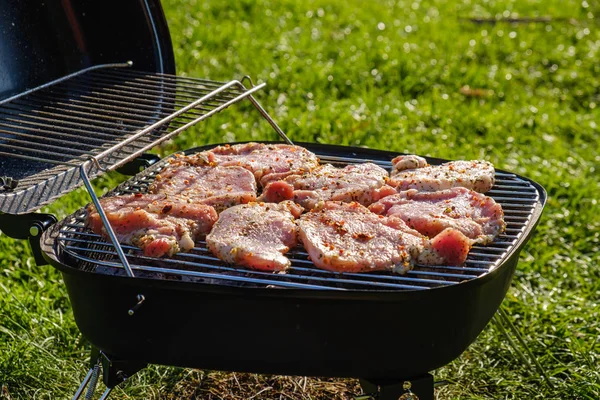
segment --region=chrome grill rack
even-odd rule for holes
[[[260,111],[265,112],[251,95],[266,85],[262,84],[248,88],[240,81],[220,82],[133,70],[132,62],[94,66],[0,101],[0,175],[12,184],[0,187],[0,213],[21,214],[32,212],[85,182],[82,170],[92,178],[104,171],[118,168],[155,146],[173,137],[182,131],[247,97]],[[272,123],[279,133],[279,128]]]
[[[341,274],[317,269],[308,258],[306,252],[300,246],[287,253],[293,264],[286,273],[272,273],[248,270],[225,264],[210,253],[202,241],[189,253],[179,253],[171,258],[155,258],[144,256],[137,247],[122,245],[136,277],[238,286],[332,290],[382,290],[386,291],[423,290],[453,285],[483,276],[493,270],[507,259],[511,251],[523,237],[539,201],[539,194],[535,187],[513,174],[496,172],[496,185],[487,194],[494,198],[504,208],[507,230],[488,246],[477,245],[473,247],[464,266],[417,266],[405,275],[398,275],[390,273],[347,273]],[[72,260],[72,265],[87,271],[118,275],[127,275],[112,244],[85,228],[85,210],[62,225],[58,239],[58,245],[64,256]],[[144,192],[165,163],[161,162],[115,189],[110,195]],[[390,170],[391,162],[357,157],[339,157],[322,154],[315,151],[322,161],[341,165],[363,162],[372,162]]]

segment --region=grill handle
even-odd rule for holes
[[[0,231],[14,239],[28,239],[36,264],[40,266],[48,264],[44,258],[40,246],[40,238],[42,233],[52,225],[57,222],[57,218],[53,214],[37,213],[23,214],[17,215],[0,213]]]

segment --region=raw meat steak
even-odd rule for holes
[[[428,164],[425,158],[415,155],[402,155],[396,157],[392,160],[393,170],[393,174],[404,170],[411,169],[422,168],[428,166]]]
[[[484,244],[492,242],[495,237],[505,229],[506,225],[504,221],[502,207],[489,197],[471,190],[458,187],[436,192],[420,192],[413,189],[389,196],[371,205],[369,209],[378,214],[401,218],[408,226],[429,237],[433,237],[447,228],[455,228],[476,242]]]
[[[357,203],[324,202],[319,210],[315,209],[301,217],[297,222],[300,229],[300,239],[308,253],[310,258],[317,267],[332,271],[341,272],[391,271],[402,273],[412,269],[413,264],[418,263],[429,265],[459,265],[464,263],[472,241],[454,229],[448,229],[431,241],[408,227],[400,218],[390,218],[372,213],[365,207]]]
[[[253,174],[245,168],[235,166],[227,167],[195,166],[173,163],[158,174],[149,189],[149,193],[158,193],[190,199],[195,203],[211,205],[219,212],[234,205],[256,201],[256,183]]]
[[[248,204],[235,206],[223,211],[213,229],[206,239],[209,250],[216,256],[227,263],[245,266],[253,269],[265,271],[282,271],[289,267],[291,263],[288,258],[283,255],[297,244],[297,227],[294,221],[302,212],[301,207],[290,201],[285,201],[277,204],[252,202]]]
[[[135,194],[131,195],[109,197],[101,198],[100,202],[115,233],[120,242],[134,245],[140,247],[146,256],[160,257],[166,255],[171,256],[181,250],[186,251],[192,249],[196,240],[207,234],[219,217],[213,207],[207,205],[190,203],[186,200],[174,197],[167,198],[163,195],[158,194]],[[107,236],[104,226],[98,213],[93,205],[89,205],[87,209],[88,213],[87,224],[94,232]]]
[[[195,155],[186,157],[184,161],[197,165],[241,166],[251,171],[258,182],[265,186],[269,181],[281,179],[290,174],[308,171],[318,166],[319,161],[316,155],[299,146],[283,144],[246,143],[244,144],[218,146],[213,149],[202,152]]]
[[[363,205],[368,205],[388,195],[397,193],[395,189],[387,185],[388,175],[387,171],[372,163],[348,165],[343,168],[337,168],[329,164],[320,166],[309,172],[289,175],[283,180],[269,182],[259,199],[264,201],[275,202],[283,200],[292,200],[308,209],[314,208],[321,201],[341,201],[348,202],[355,201]]]
[[[484,193],[491,189],[494,183],[494,177],[495,171],[493,165],[488,162],[479,160],[469,161],[454,161],[442,164],[438,166],[427,165],[425,160],[417,156],[399,156],[392,160],[393,169],[389,185],[396,187],[399,191],[411,189],[417,189],[423,191],[432,191],[448,189],[454,187],[463,187]],[[417,167],[409,168],[414,165]]]

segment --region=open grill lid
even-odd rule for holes
[[[105,0],[101,1],[85,0],[52,1],[26,0],[9,0],[3,2],[0,8],[0,26],[2,30],[0,37],[0,101],[94,65],[132,60],[138,70],[171,74],[175,74],[175,64],[169,29],[159,0]]]

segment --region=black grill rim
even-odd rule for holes
[[[506,247],[504,257],[491,269],[484,271],[477,276],[447,285],[429,287],[424,289],[438,289],[455,287],[471,281],[480,281],[486,277],[492,275],[510,260],[517,256],[523,246],[529,238],[538,221],[546,200],[546,193],[540,185],[526,178],[501,170],[497,170],[497,174],[503,174],[517,179],[534,190],[537,197],[536,201],[531,207],[528,220],[523,224],[519,224],[524,228],[521,234],[513,244]],[[337,155],[343,154],[355,158],[358,163],[370,158],[388,162],[400,153],[369,149],[332,145],[326,145],[310,143],[296,143],[321,156],[333,153]],[[146,179],[155,171],[161,168],[163,161],[139,174],[110,191],[106,196],[112,195],[124,191],[136,181]],[[77,261],[72,259],[57,239],[55,243],[56,249],[52,251],[60,255],[51,257],[60,263],[63,258],[69,261],[65,267],[84,273],[88,273],[74,265]],[[341,291],[345,293],[360,292],[364,291],[380,293],[385,292],[402,292],[418,290],[423,288],[416,287],[400,289],[391,289],[375,290],[371,287],[367,289],[354,288]],[[184,153],[189,154],[211,148],[220,144],[212,144],[186,150]],[[179,285],[187,284],[209,286],[216,284],[210,282],[191,282],[173,281]],[[430,163],[435,164],[449,161],[444,159],[426,157]],[[163,279],[136,277],[135,279],[170,282],[168,279]],[[286,288],[285,292],[290,291],[305,290],[314,291],[315,288],[293,288]],[[250,286],[245,288],[253,290],[262,289],[272,290],[271,288],[262,286]],[[61,228],[67,225],[69,221],[77,212],[70,217],[65,219],[58,224]],[[375,274],[358,274],[364,277],[375,276]],[[230,284],[218,283],[218,287],[230,286]],[[247,269],[240,269],[240,273],[249,273]],[[54,235],[55,239],[61,230],[57,230]],[[234,290],[241,288],[238,286],[232,286]],[[328,287],[323,287],[321,291],[327,291]],[[488,246],[493,248],[495,242]],[[262,142],[266,143],[281,143],[279,142]],[[322,273],[326,271],[314,269]],[[278,293],[282,290],[273,290]],[[337,290],[328,290],[332,292]]]

